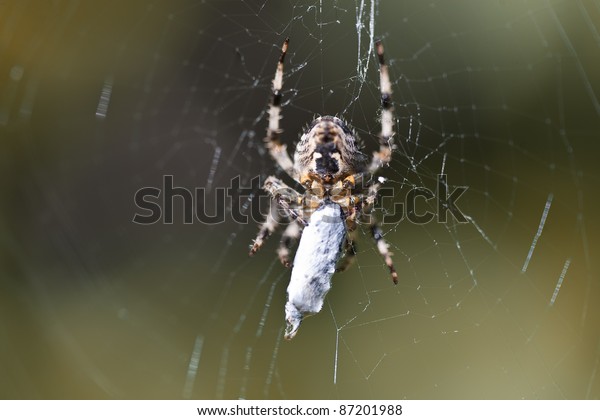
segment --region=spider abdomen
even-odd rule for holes
[[[339,163],[340,155],[334,143],[324,143],[316,145],[313,155],[315,162],[316,173],[323,177],[328,174],[337,174],[339,171]]]
[[[286,317],[286,327],[285,338],[289,340],[295,336],[302,320],[306,316],[318,313],[322,308],[325,296],[331,287],[331,279],[336,269],[336,265],[342,253],[342,249],[346,236],[346,228],[343,211],[340,205],[327,201],[322,204],[312,215],[308,226],[305,227],[295,256],[290,282],[287,289],[288,300],[285,307]]]
[[[333,183],[342,178],[354,173],[361,173],[365,168],[365,162],[366,156],[361,152],[362,146],[354,131],[339,118],[330,116],[323,116],[314,120],[302,136],[296,148],[294,159],[294,169],[301,183],[307,177],[317,176],[327,183]]]

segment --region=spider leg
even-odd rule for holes
[[[371,224],[370,222],[371,233],[376,244],[378,250],[380,254],[383,258],[389,270],[393,280],[394,284],[398,284],[398,276],[393,264],[392,255],[393,255],[389,250],[390,245],[385,240],[383,237],[383,233],[374,218],[371,215]]]
[[[353,196],[357,203],[357,207],[360,208],[361,218],[364,220],[368,220],[372,236],[375,241],[378,251],[383,258],[390,271],[394,284],[398,284],[398,276],[393,264],[392,255],[393,255],[389,250],[389,245],[383,237],[383,234],[374,216],[371,212],[377,197],[377,194],[381,186],[381,183],[376,183],[369,186],[368,194]]]
[[[375,183],[371,185],[370,184],[368,191],[368,192],[364,200],[364,201],[366,205],[367,206],[363,207],[363,212],[370,212],[372,208],[376,201],[378,192],[381,187],[381,183]]]
[[[254,255],[261,248],[265,241],[275,230],[279,224],[279,215],[277,211],[275,199],[270,200],[269,212],[265,220],[262,224],[260,228],[256,238],[254,240],[249,253],[250,256]]]
[[[344,257],[339,263],[336,269],[336,272],[343,272],[351,266],[354,261],[356,254],[356,246],[355,235],[354,230],[348,230],[347,235],[345,240],[344,251]]]
[[[300,212],[292,208],[291,204],[296,205],[301,205],[303,200],[302,195],[279,179],[273,176],[269,176],[265,181],[263,187],[286,213],[291,218],[303,226],[307,226],[309,224],[301,217]]]
[[[381,183],[374,183],[368,187],[368,191],[367,194],[355,194],[350,197],[350,201],[356,210],[357,209],[364,219],[365,214],[370,216],[370,212],[372,208],[376,201],[378,192],[381,187]],[[351,215],[352,224],[349,228],[349,230],[353,230],[356,228],[355,224],[356,214],[355,210]]]
[[[293,163],[287,151],[286,145],[281,143],[280,137],[282,130],[280,129],[282,88],[283,84],[283,75],[284,61],[290,39],[287,37],[282,46],[281,53],[274,78],[272,82],[272,96],[268,111],[269,118],[268,123],[267,134],[265,138],[266,147],[272,157],[280,168],[293,178]]]
[[[289,203],[300,204],[302,200],[302,196],[296,191],[277,178],[270,175],[265,181],[263,188],[271,197],[269,212],[265,221],[261,226],[258,234],[251,248],[249,255],[254,255],[262,246],[265,240],[273,233],[280,223],[281,216],[278,210],[278,206],[284,210],[287,216],[301,225],[305,227],[308,223],[300,216],[299,212],[291,207]]]
[[[300,238],[302,231],[301,227],[296,223],[289,223],[282,236],[279,247],[277,251],[279,258],[281,262],[285,267],[291,267],[290,256],[290,250],[298,240]]]
[[[384,49],[382,44],[379,40],[375,43],[380,69],[380,80],[381,102],[382,111],[381,112],[381,131],[379,135],[380,150],[373,153],[373,158],[368,168],[368,172],[372,174],[376,172],[379,168],[389,163],[392,157],[392,152],[394,148],[393,139],[393,118],[392,93],[388,67],[384,58]]]

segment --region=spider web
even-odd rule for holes
[[[379,399],[494,398],[600,398],[600,327],[598,272],[592,257],[597,250],[598,201],[591,187],[599,181],[596,161],[600,131],[599,89],[600,5],[597,1],[303,1],[179,1],[109,2],[2,3],[0,125],[4,145],[2,223],[3,266],[0,327],[2,366],[0,389],[5,398],[375,398]],[[174,224],[134,225],[134,193],[142,187],[161,187],[164,175],[172,175],[176,187],[205,188],[207,213],[239,206],[248,214],[260,191],[221,204],[216,193],[237,177],[249,189],[255,176],[281,175],[263,148],[268,97],[281,42],[291,38],[285,69],[282,118],[283,138],[291,150],[302,129],[315,115],[334,114],[351,122],[369,151],[377,149],[379,84],[373,40],[382,38],[392,78],[397,150],[391,165],[380,172],[394,196],[381,199],[378,215],[401,281],[395,287],[365,228],[360,230],[356,262],[347,272],[336,274],[323,311],[305,321],[293,342],[283,342],[285,291],[290,274],[275,258],[276,236],[252,259],[246,255],[258,228],[257,223],[184,224],[182,202],[175,199]],[[418,224],[392,218],[392,209],[415,187],[436,191],[438,174],[447,174],[449,192],[461,185],[469,188],[457,203],[468,221]],[[435,202],[421,200],[416,213],[438,210]]]

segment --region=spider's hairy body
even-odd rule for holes
[[[305,184],[307,180],[316,181],[326,185],[330,185],[354,174],[363,172],[366,167],[366,157],[362,152],[362,145],[353,132],[340,118],[329,116],[324,116],[314,120],[297,145],[294,157],[294,170],[301,184]]]
[[[355,175],[364,172],[366,168],[367,158],[362,151],[362,144],[353,131],[340,118],[329,116],[324,116],[316,119],[310,124],[297,145],[294,157],[294,175],[296,180],[305,187],[307,192],[317,203],[327,197],[332,199],[347,208],[350,204],[348,198],[352,193],[356,182]],[[309,206],[314,207],[315,203]]]
[[[370,160],[362,151],[362,143],[349,125],[336,116],[319,116],[307,127],[296,146],[293,162],[280,138],[281,130],[279,126],[283,79],[283,65],[289,42],[287,38],[283,44],[272,87],[272,99],[268,111],[269,119],[265,141],[267,150],[280,168],[305,190],[302,194],[274,176],[268,176],[263,186],[272,198],[271,209],[250,250],[250,255],[255,254],[281,221],[282,217],[274,208],[278,207],[284,210],[286,219],[290,221],[283,235],[278,251],[280,261],[287,267],[291,266],[289,256],[291,247],[296,241],[300,241],[294,260],[286,307],[286,340],[295,336],[303,318],[320,311],[325,297],[331,286],[330,282],[334,272],[347,269],[355,254],[354,235],[358,220],[367,219],[375,201],[381,183],[372,183],[374,173],[391,160],[393,148],[393,121],[390,78],[383,56],[383,45],[376,41],[376,49],[380,67],[380,82],[382,113],[381,118],[382,129],[379,135],[379,148]],[[398,282],[388,245],[374,219],[370,216],[369,223],[378,249],[390,271],[393,282]]]

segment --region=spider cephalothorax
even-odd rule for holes
[[[250,255],[254,254],[282,221],[289,221],[277,252],[284,266],[290,266],[289,254],[293,243],[300,239],[288,288],[288,301],[286,305],[286,340],[294,337],[304,316],[319,312],[330,286],[331,277],[335,271],[342,271],[347,268],[355,255],[354,234],[358,220],[363,219],[370,224],[372,235],[395,283],[397,278],[387,243],[373,217],[366,217],[372,208],[381,182],[372,182],[376,170],[390,162],[394,146],[392,140],[393,119],[391,97],[391,85],[381,43],[376,41],[376,50],[380,66],[381,118],[381,131],[379,135],[379,150],[374,152],[370,163],[362,150],[362,145],[355,133],[339,118],[331,116],[318,117],[307,127],[296,147],[293,162],[280,138],[281,131],[279,126],[283,78],[283,65],[289,42],[287,38],[283,44],[272,87],[272,100],[268,110],[269,120],[265,141],[267,149],[279,167],[305,189],[302,194],[274,176],[267,177],[263,187],[272,198],[271,208],[251,248]],[[285,210],[284,217],[275,207]],[[338,262],[343,254],[345,259]]]

